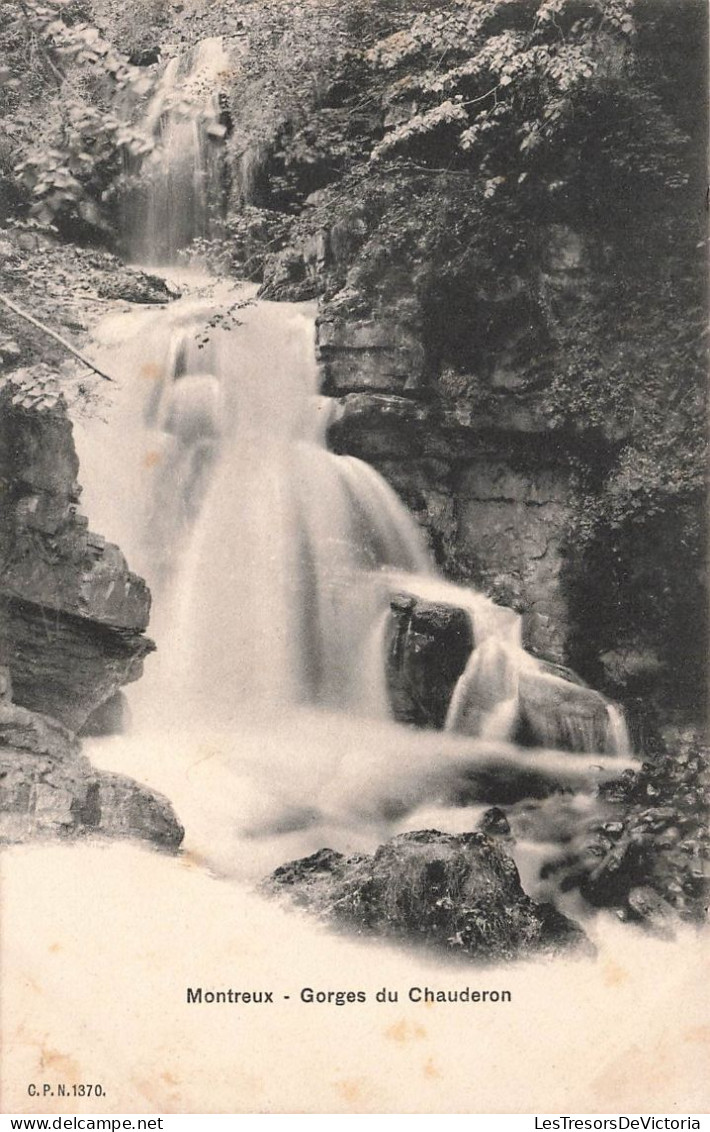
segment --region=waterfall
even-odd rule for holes
[[[314,348],[314,309],[308,305],[249,303],[250,289],[239,290],[239,325],[230,329],[217,325],[204,332],[222,308],[222,295],[181,300],[147,318],[137,338],[133,316],[120,316],[102,330],[115,369],[119,358],[132,392],[124,391],[127,400],[142,399],[142,409],[130,406],[117,443],[134,451],[136,493],[143,507],[131,506],[117,537],[152,585],[156,602],[154,633],[170,643],[162,663],[167,695],[179,705],[211,704],[224,716],[233,704],[314,704],[379,716],[387,713],[382,644],[391,591],[389,573],[425,574],[432,569],[420,530],[390,486],[362,460],[329,453],[323,440],[331,402],[320,396]],[[96,484],[105,476],[88,468],[87,483]]]
[[[96,361],[116,378],[106,412],[111,426],[79,416],[74,423],[87,514],[150,584],[154,602],[149,630],[158,645],[141,680],[129,690],[133,734],[93,742],[89,755],[97,765],[136,777],[171,798],[186,828],[186,850],[225,875],[257,878],[287,860],[332,845],[346,852],[372,851],[394,830],[421,828],[435,811],[437,829],[474,829],[482,803],[504,805],[520,837],[513,854],[534,895],[547,859],[555,861],[572,825],[579,836],[580,816],[561,791],[585,792],[592,811],[594,786],[630,765],[623,715],[596,693],[524,651],[520,615],[470,588],[439,577],[420,527],[385,480],[368,463],[327,451],[326,434],[335,403],[321,394],[315,355],[315,304],[256,302],[256,287],[207,277],[194,265],[182,269],[184,296],[163,308],[124,310],[102,321],[93,334]],[[167,67],[150,107],[148,125],[160,143],[141,171],[141,187],[125,231],[137,260],[157,263],[171,277],[189,240],[210,229],[216,165],[206,124],[216,118],[214,75],[224,63],[220,42],[212,40]],[[392,719],[388,673],[394,603],[404,595],[461,609],[469,619],[473,650],[454,690],[443,732],[404,727]],[[196,88],[187,111],[176,102],[185,79]],[[551,821],[544,799],[554,793],[561,812]],[[207,93],[195,76],[211,74]]]
[[[128,170],[134,185],[124,202],[123,223],[128,250],[132,259],[152,266],[175,264],[178,253],[189,246],[193,240],[205,239],[218,234],[221,215],[222,181],[222,142],[226,133],[218,94],[229,72],[230,62],[221,37],[202,40],[191,52],[171,58],[159,80],[142,125],[153,146],[152,151],[134,168]]]
[[[141,451],[133,508],[117,538],[149,581],[156,597],[154,631],[163,643],[162,694],[185,713],[209,709],[228,719],[236,704],[287,705],[310,704],[379,718],[388,713],[385,661],[390,600],[397,589],[462,608],[470,618],[474,649],[452,695],[445,729],[484,739],[612,754],[629,752],[623,717],[599,695],[574,683],[523,651],[520,616],[477,593],[438,577],[417,524],[384,478],[361,460],[328,452],[324,438],[332,402],[320,395],[314,348],[314,311],[306,305],[255,303],[253,289],[212,281],[195,294],[143,321],[136,341],[134,323],[104,328],[112,367],[119,362],[108,340],[115,334],[125,373],[138,389],[141,418],[128,420],[120,440]],[[224,136],[219,95],[230,63],[221,40],[213,37],[166,64],[148,108],[143,126],[156,144],[138,171],[138,187],[124,219],[134,257],[145,263],[174,265],[192,240],[213,234],[221,181],[220,139]]]
[[[451,698],[445,729],[481,738],[572,750],[625,755],[629,750],[623,716],[597,693],[565,679],[522,649],[520,616],[483,595],[437,576],[421,531],[393,490],[374,469],[357,458],[329,453],[324,439],[333,403],[320,395],[314,347],[314,306],[254,301],[254,288],[214,283],[152,315],[122,315],[103,327],[107,364],[116,369],[119,357],[130,389],[124,391],[130,416],[118,427],[116,463],[125,463],[125,449],[134,450],[135,476],[125,495],[132,501],[120,530],[110,531],[150,582],[157,603],[152,627],[165,653],[160,660],[161,697],[189,716],[206,711],[228,719],[239,704],[262,704],[262,710],[308,703],[378,719],[387,716],[386,651],[391,597],[398,592],[464,609],[470,620],[474,649]],[[105,477],[97,467],[85,476],[93,487]],[[229,326],[219,317],[230,310]],[[96,509],[105,514],[106,499]]]
[[[453,693],[446,721],[446,729],[491,738],[518,741],[525,735],[528,741],[536,746],[628,756],[631,748],[625,721],[621,711],[593,690],[546,670],[543,662],[525,652],[518,643],[494,636],[489,636],[475,647]]]

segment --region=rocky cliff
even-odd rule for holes
[[[136,836],[170,848],[178,845],[183,834],[168,803],[132,781],[96,771],[81,754],[75,734],[119,688],[142,675],[143,658],[155,647],[146,635],[151,597],[143,580],[130,572],[119,549],[88,529],[88,519],[79,510],[78,462],[72,439],[72,428],[62,398],[52,392],[51,378],[42,368],[15,374],[0,391],[0,703],[0,840],[11,842],[37,836],[76,836],[92,832],[108,836]]]
[[[0,407],[0,478],[4,502],[0,519],[0,597],[7,665],[16,704],[50,715],[77,732],[92,712],[124,684],[140,677],[143,659],[154,646],[145,635],[150,609],[150,594],[143,580],[130,572],[119,549],[88,529],[88,521],[79,508],[78,462],[72,440],[72,425],[60,400],[48,406],[33,386],[18,378],[2,392]]]

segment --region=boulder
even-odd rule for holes
[[[143,305],[164,304],[180,297],[179,293],[170,287],[166,281],[158,276],[128,267],[116,260],[112,270],[103,277],[97,286],[97,293],[101,299],[120,300]]]
[[[402,594],[393,598],[391,604],[392,613],[387,648],[387,678],[390,701],[394,716],[398,721],[428,727],[443,728],[453,688],[464,669],[473,646],[473,638],[469,616],[462,610],[452,606],[426,601]]]
[[[463,609],[402,593],[392,598],[387,648],[387,680],[391,710],[398,721],[424,727],[443,728],[456,685],[465,670],[474,646],[470,617]],[[509,737],[524,747],[549,747],[563,750],[614,754],[607,699],[586,685],[571,669],[547,660],[532,658],[520,650],[501,645],[501,654],[516,671],[511,677],[517,688],[514,733]],[[486,670],[463,694],[469,701],[455,730],[478,736],[481,718],[501,701],[501,685],[494,672]]]
[[[0,709],[0,844],[15,844],[38,839],[95,836],[107,838],[128,838],[146,841],[162,849],[176,851],[184,834],[168,800],[129,778],[97,770],[80,754],[79,745],[72,733],[56,721],[13,704],[1,704]]]
[[[430,829],[398,835],[380,847],[373,856],[359,855],[349,857],[325,848],[312,856],[280,867],[261,886],[266,894],[283,897],[335,927],[489,960],[509,959],[540,951],[554,951],[583,943],[586,938],[580,928],[550,905],[537,905],[522,890],[516,865],[501,846],[479,831],[454,836]]]
[[[519,718],[516,740],[528,746],[541,746],[573,751],[602,752],[609,751],[609,730],[610,726],[607,701],[601,694],[579,683],[541,670],[526,669],[519,674],[518,710]]]

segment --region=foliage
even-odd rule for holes
[[[0,393],[6,385],[11,391],[11,404],[36,411],[41,411],[53,408],[57,405],[62,395],[56,373],[50,366],[38,365],[22,370],[16,370],[12,374],[0,379]]]
[[[246,204],[238,210],[231,211],[225,220],[218,225],[219,234],[212,238],[195,240],[183,254],[189,259],[195,255],[215,272],[250,279],[261,279],[265,258],[287,246],[292,230],[291,217],[281,212]]]
[[[458,0],[418,16],[410,27],[379,42],[367,53],[372,66],[388,78],[385,96],[390,124],[370,155],[374,162],[396,155],[451,168],[475,168],[485,198],[506,194],[523,202],[562,199],[574,187],[590,200],[595,189],[606,199],[605,181],[616,191],[625,180],[644,178],[646,193],[654,184],[665,191],[682,188],[689,178],[677,161],[685,137],[671,124],[652,89],[635,50],[638,4],[633,0],[548,0],[523,5],[512,0],[490,0],[476,5]]]
[[[5,100],[10,102],[8,133],[23,154],[13,170],[29,199],[29,214],[43,224],[78,223],[80,228],[109,230],[101,211],[101,200],[122,172],[127,159],[147,153],[153,141],[133,124],[137,106],[151,93],[155,77],[132,65],[102,37],[97,28],[80,18],[70,0],[20,0],[6,34],[14,36],[14,50],[5,54],[8,62],[0,71]],[[32,109],[19,98],[21,69],[28,57],[37,60],[48,86],[55,88],[47,123],[37,132]]]
[[[254,305],[255,300],[252,296],[232,298],[228,303],[221,302],[204,324],[200,325],[195,334],[195,338],[198,349],[202,349],[210,342],[213,330],[218,329],[224,331],[230,331],[244,324],[239,315],[245,309]],[[212,288],[208,287],[201,290],[201,295],[208,297]]]
[[[634,920],[644,919],[657,929],[668,930],[668,914],[671,910],[685,920],[703,922],[707,914],[708,886],[705,871],[710,851],[710,841],[707,830],[708,794],[708,750],[694,737],[677,739],[671,750],[659,754],[636,772],[628,772],[620,779],[606,784],[601,790],[602,796],[618,807],[618,818],[597,828],[587,848],[587,867],[582,882],[582,892],[595,904],[614,905],[622,909],[624,918]],[[650,886],[652,899],[638,892],[638,886]]]

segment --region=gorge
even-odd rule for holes
[[[14,970],[42,978],[19,944],[24,891],[47,892],[53,876],[64,904],[47,896],[48,922],[75,958],[83,931],[96,964],[102,914],[130,923],[129,965],[151,984],[168,979],[155,960],[167,944],[185,985],[223,986],[232,947],[249,972],[234,985],[277,986],[279,1018],[302,1057],[284,1014],[284,944],[323,955],[334,986],[342,985],[341,956],[371,979],[373,956],[412,986],[449,985],[440,964],[496,963],[496,987],[535,958],[549,996],[545,962],[608,965],[625,946],[656,962],[689,943],[705,909],[700,655],[698,546],[694,414],[699,394],[689,364],[669,409],[664,382],[637,344],[649,322],[605,332],[598,311],[615,309],[608,282],[617,278],[619,311],[637,285],[632,249],[572,188],[525,197],[540,168],[516,169],[511,200],[491,153],[479,168],[458,152],[450,131],[478,96],[453,54],[446,84],[465,83],[448,110],[421,59],[436,48],[437,21],[417,4],[388,4],[364,33],[362,5],[319,5],[309,26],[290,10],[276,29],[264,5],[202,13],[119,12],[106,0],[91,0],[97,40],[72,8],[47,40],[66,62],[73,34],[98,61],[74,59],[90,104],[116,114],[118,162],[71,174],[90,196],[58,202],[51,229],[18,206],[3,230],[4,286],[49,323],[65,322],[93,365],[114,380],[102,384],[9,317],[0,405],[0,764],[0,828],[10,889]],[[487,0],[470,41],[529,57],[541,28]],[[610,59],[603,81],[617,82],[616,30],[594,28],[591,50]],[[195,950],[204,933],[205,971],[174,955],[184,925]],[[298,985],[321,986],[299,955],[288,958]],[[29,1011],[19,991],[10,1006],[19,1034]],[[666,93],[668,106],[692,133],[685,103]],[[77,963],[61,967],[82,1004]],[[655,440],[678,456],[666,474]],[[561,181],[575,177],[552,145]],[[29,195],[52,199],[34,173]],[[168,1081],[157,1086],[161,1107],[172,1103]],[[461,19],[462,5],[449,4],[440,19]],[[123,943],[106,942],[120,970]]]

